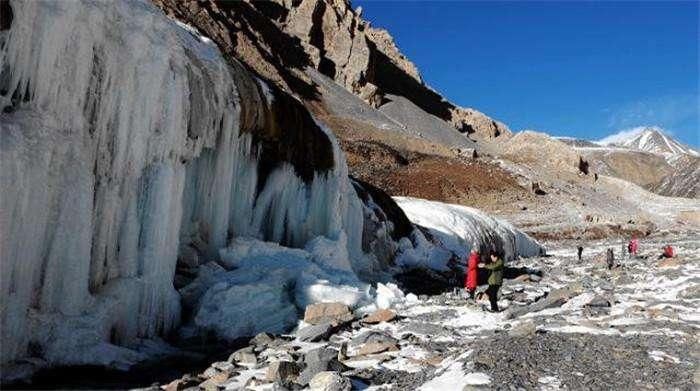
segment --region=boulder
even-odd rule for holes
[[[299,329],[296,333],[297,338],[301,341],[308,342],[317,342],[328,338],[332,332],[333,328],[330,323],[323,323],[321,324],[308,326],[303,328]]]
[[[354,317],[347,305],[340,303],[320,303],[316,304],[312,304],[306,307],[304,318],[304,322],[314,325],[325,323],[342,324],[353,320]]]
[[[297,383],[303,386],[307,385],[315,375],[321,372],[328,371],[344,372],[348,368],[341,363],[338,359],[339,352],[333,349],[325,347],[321,347],[307,352],[304,358],[304,363],[305,367],[297,379]]]
[[[396,318],[396,314],[394,311],[386,309],[378,309],[378,310],[366,317],[361,320],[364,323],[370,324],[374,324],[384,322],[390,322]]]
[[[315,391],[351,391],[351,384],[349,380],[335,372],[327,371],[316,374],[310,382],[309,385],[310,390]]]
[[[215,375],[209,378],[203,382],[199,385],[199,389],[207,391],[218,391],[220,385],[227,381],[230,377],[229,373],[224,372],[220,372]]]
[[[250,346],[238,350],[233,353],[229,356],[228,361],[232,363],[235,363],[242,366],[249,366],[257,364],[257,359],[252,346]]]
[[[266,375],[266,379],[271,382],[280,382],[285,383],[295,381],[299,375],[301,371],[300,365],[294,362],[288,361],[277,361],[271,363],[267,370]]]
[[[264,332],[257,334],[256,336],[251,339],[250,343],[256,346],[268,346],[275,340],[274,336],[268,333]]]

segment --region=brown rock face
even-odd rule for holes
[[[230,1],[222,2],[211,0],[151,0],[168,14],[194,26],[215,41],[224,53],[237,58],[263,77],[274,82],[284,89],[294,93],[306,100],[317,98],[317,90],[304,71],[306,67],[311,67],[330,77],[373,107],[378,107],[385,103],[384,95],[389,94],[405,97],[426,112],[446,121],[463,133],[475,134],[477,138],[490,139],[511,133],[506,126],[473,109],[459,107],[445,100],[441,95],[425,85],[416,66],[400,52],[389,32],[375,28],[361,18],[361,12],[353,10],[348,0],[314,0]]]
[[[462,133],[466,133],[478,140],[487,140],[494,139],[499,137],[504,138],[510,137],[512,133],[506,125],[498,121],[492,119],[479,111],[469,108],[455,107],[452,112],[450,123]]]
[[[325,323],[333,323],[338,324],[347,322],[353,320],[354,318],[347,305],[340,303],[319,303],[307,306],[305,311],[304,320],[307,323],[314,325]]]

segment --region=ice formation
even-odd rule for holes
[[[348,177],[346,162],[333,137],[320,124],[306,123],[320,132],[303,134],[318,142],[332,158],[330,164],[300,173],[298,163],[283,153],[273,157],[263,152],[269,128],[285,134],[306,131],[282,122],[269,123],[274,106],[291,99],[232,61],[226,61],[213,43],[186,25],[171,20],[146,0],[129,0],[117,2],[12,2],[13,17],[10,30],[0,31],[0,213],[2,364],[28,359],[38,365],[99,364],[124,368],[149,354],[138,346],[154,346],[147,340],[173,331],[181,321],[181,305],[193,311],[185,330],[209,330],[226,338],[289,329],[306,303],[337,300],[350,305],[389,307],[405,298],[393,284],[379,285],[375,293],[364,280],[387,267],[398,247],[392,240],[393,225],[369,195],[363,204]],[[443,231],[418,217],[452,251],[462,248],[453,236],[494,241],[508,250],[510,255],[530,255],[541,250],[536,243],[507,224],[456,207],[404,199],[401,205],[411,213],[413,204],[439,208],[435,216],[457,215],[461,231]],[[416,230],[412,240],[402,239],[400,261],[406,264],[435,260],[450,251],[432,245]],[[197,277],[177,292],[173,286],[177,267],[197,269]],[[315,144],[300,152],[319,153]]]
[[[446,270],[448,261],[453,254],[464,260],[475,243],[482,252],[488,249],[498,249],[504,251],[507,261],[519,256],[526,257],[541,255],[545,250],[539,243],[507,222],[489,216],[474,208],[408,197],[393,197],[412,222],[426,228],[437,242],[438,246],[428,241],[420,231],[415,230],[413,240],[417,245],[410,247],[403,238],[400,243],[402,250],[396,262],[408,266],[425,266],[440,270]]]
[[[139,354],[118,346],[134,346],[142,339],[164,334],[176,327],[180,318],[180,297],[172,285],[179,251],[190,244],[198,249],[204,260],[215,258],[232,237],[245,236],[295,247],[313,246],[318,236],[343,243],[343,256],[323,257],[347,273],[365,267],[368,262],[362,252],[363,207],[347,177],[347,167],[331,136],[335,164],[329,170],[318,170],[310,181],[301,180],[290,163],[280,163],[261,180],[258,168],[259,152],[253,133],[242,131],[243,110],[261,110],[274,99],[269,88],[241,68],[226,62],[212,43],[166,18],[162,12],[144,0],[116,2],[12,2],[13,18],[10,30],[0,32],[1,179],[0,194],[2,217],[2,361],[35,355],[50,363],[77,364],[100,362],[106,365],[137,360]]]

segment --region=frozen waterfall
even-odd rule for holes
[[[210,259],[235,236],[248,236],[300,248],[319,234],[334,240],[345,236],[352,267],[364,268],[362,248],[363,208],[348,179],[344,159],[330,133],[335,165],[330,169],[316,171],[310,182],[297,176],[293,165],[282,161],[261,180],[258,167],[259,150],[254,138],[255,126],[265,126],[261,119],[250,129],[243,129],[242,109],[264,112],[274,98],[268,87],[235,64],[228,64],[211,42],[168,18],[147,1],[132,0],[115,2],[41,1],[11,2],[14,16],[10,30],[0,32],[0,107],[1,166],[0,193],[2,228],[2,358],[9,361],[38,353],[48,363],[117,365],[139,359],[138,353],[119,346],[135,346],[140,340],[167,333],[180,322],[180,297],[172,285],[180,247],[192,245]]]

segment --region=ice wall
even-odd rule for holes
[[[347,178],[347,167],[331,135],[334,167],[318,171],[307,181],[297,176],[294,165],[282,162],[260,179],[259,146],[255,141],[255,125],[243,133],[241,123],[253,116],[260,127],[266,124],[260,116],[275,98],[267,87],[235,64],[226,63],[213,43],[169,19],[145,0],[117,1],[11,1],[14,17],[10,30],[1,32],[0,67],[0,172],[2,361],[6,362],[30,356],[46,363],[126,365],[141,357],[131,349],[142,339],[165,334],[179,324],[180,300],[173,283],[179,248],[194,243],[207,259],[215,256],[235,236],[248,236],[300,248],[319,234],[335,240],[345,236],[352,269],[364,269],[367,261],[362,252],[363,207]]]
[[[447,270],[447,262],[453,253],[464,260],[475,243],[482,253],[490,249],[503,251],[507,261],[519,256],[526,257],[541,255],[545,249],[536,241],[507,222],[487,215],[479,210],[463,206],[407,197],[393,197],[412,222],[426,228],[433,237],[437,240],[439,245],[436,250],[418,231],[414,235],[415,246],[403,246],[403,253],[398,257],[397,262],[410,266],[425,266],[440,270]],[[440,246],[450,251],[440,251]]]

